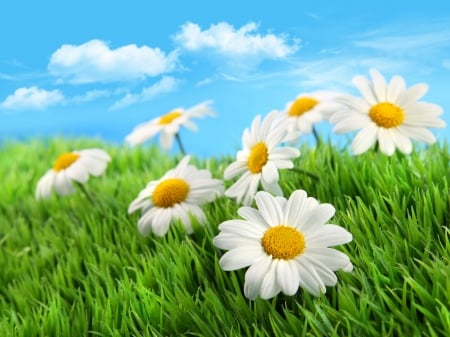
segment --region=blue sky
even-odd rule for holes
[[[217,116],[196,121],[200,130],[196,133],[183,131],[181,135],[187,151],[202,156],[233,154],[240,148],[242,131],[258,113],[264,115],[274,109],[281,109],[299,94],[316,90],[331,90],[359,95],[350,80],[356,75],[369,75],[369,68],[378,68],[388,79],[395,74],[403,75],[408,86],[421,82],[429,84],[429,91],[422,100],[442,105],[444,112],[442,118],[450,125],[450,2],[441,1],[290,1],[286,0],[254,2],[234,1],[219,2],[207,1],[66,1],[62,2],[16,0],[3,2],[0,7],[0,140],[44,136],[93,136],[120,144],[135,125],[180,107],[188,108],[205,100],[213,100]],[[324,122],[318,128],[324,137],[332,136],[330,127]],[[450,138],[448,128],[433,131],[439,139]],[[348,139],[348,136],[333,136],[332,140]]]

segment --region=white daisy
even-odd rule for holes
[[[281,113],[281,115],[289,120],[288,128],[290,132],[297,132],[300,134],[309,134],[313,132],[313,125],[329,117],[334,112],[340,109],[340,104],[334,102],[334,98],[336,95],[331,92],[319,91],[309,93],[303,93],[297,96],[295,100],[287,103],[285,108]]]
[[[188,164],[190,157],[186,155],[175,168],[168,171],[161,179],[149,182],[145,188],[140,192],[138,196],[130,205],[128,209],[129,214],[141,208],[143,214],[138,222],[138,228],[140,233],[145,236],[152,232],[159,236],[163,236],[167,232],[172,221],[179,219],[182,223],[189,234],[193,231],[190,218],[190,215],[194,216],[200,224],[204,224],[206,220],[206,216],[200,206],[206,202],[210,202],[223,193],[223,181],[216,179],[212,179],[210,171],[206,170],[200,170],[193,166]]]
[[[353,77],[353,84],[361,91],[362,98],[345,95],[335,99],[345,105],[348,109],[336,113],[330,118],[330,122],[335,124],[333,131],[337,133],[345,133],[361,129],[352,142],[352,152],[356,155],[363,153],[378,141],[380,151],[391,156],[397,147],[402,153],[409,154],[412,150],[412,139],[431,144],[435,142],[437,138],[426,128],[442,128],[446,125],[444,121],[438,118],[443,111],[439,105],[417,101],[424,96],[428,89],[427,85],[423,83],[417,84],[407,89],[403,78],[397,75],[387,83],[384,77],[375,69],[370,69],[372,83],[368,78],[361,76]]]
[[[316,199],[309,197],[303,190],[296,190],[287,201],[285,197],[274,197],[267,192],[261,191],[256,194],[255,199],[258,209],[247,207],[240,208],[238,213],[244,220],[230,220],[223,222],[219,225],[220,232],[214,239],[214,245],[221,249],[228,250],[220,259],[219,264],[226,271],[236,270],[250,266],[245,275],[244,293],[247,298],[254,299],[259,296],[265,300],[276,296],[280,291],[287,295],[294,295],[300,286],[312,294],[316,296],[326,292],[326,286],[333,286],[338,282],[334,271],[341,269],[348,272],[353,269],[353,265],[345,254],[329,247],[346,243],[352,241],[352,235],[343,228],[333,224],[325,224],[335,213],[334,207],[329,204],[319,204]]]
[[[64,153],[58,157],[54,163],[53,168],[49,170],[42,176],[38,182],[35,194],[36,199],[46,199],[51,197],[53,188],[56,193],[62,196],[70,194],[74,192],[73,180],[79,183],[84,183],[88,180],[89,175],[98,176],[104,173],[108,163],[111,159],[109,155],[103,150],[94,148]]]
[[[175,135],[179,132],[180,127],[183,126],[192,131],[197,131],[197,126],[191,120],[194,118],[202,118],[206,116],[214,116],[215,113],[210,106],[213,101],[205,101],[186,110],[182,108],[177,108],[164,115],[138,125],[133,130],[125,139],[127,143],[134,146],[145,142],[160,132],[160,144],[163,149],[169,150],[172,146]]]
[[[297,148],[291,147],[277,147],[283,142],[290,140],[292,135],[289,132],[287,126],[288,121],[279,119],[279,115],[277,111],[273,111],[261,122],[261,115],[254,118],[250,129],[246,129],[243,134],[242,140],[244,149],[237,153],[236,160],[227,167],[224,173],[224,179],[231,179],[236,176],[242,174],[240,178],[225,192],[226,196],[236,199],[239,204],[242,201],[244,205],[250,205],[258,188],[260,180],[264,190],[268,191],[276,195],[282,195],[281,189],[278,183],[279,177],[279,169],[293,168],[294,165],[291,159],[299,156],[300,152]]]

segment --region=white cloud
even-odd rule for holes
[[[33,87],[25,88],[25,87],[16,89],[14,93],[8,96],[4,101],[0,103],[0,107],[4,109],[16,110],[35,109],[42,110],[50,106],[58,104],[64,102],[64,97],[62,93],[58,90],[53,90],[49,91],[32,86]]]
[[[448,41],[450,41],[450,31],[442,31],[440,32],[427,32],[419,34],[410,34],[412,35],[402,34],[397,36],[390,34],[387,36],[377,36],[361,40],[355,41],[354,44],[361,47],[366,47],[392,52],[403,52],[401,53],[420,52],[424,48],[437,47],[435,48],[444,47],[448,47]]]
[[[236,30],[230,23],[223,22],[211,25],[208,29],[202,30],[199,25],[189,22],[181,26],[181,32],[175,35],[174,39],[181,47],[187,50],[192,51],[211,50],[220,55],[228,58],[251,57],[256,57],[260,59],[282,59],[294,53],[299,48],[299,40],[294,40],[292,44],[289,44],[285,35],[279,35],[269,34],[263,35],[256,33],[258,27],[255,23],[251,22]]]
[[[176,89],[178,81],[172,77],[165,76],[158,82],[148,87],[143,89],[139,94],[128,94],[118,101],[113,104],[110,108],[112,110],[118,109],[134,104],[150,100],[157,96],[161,94],[170,92]]]
[[[74,83],[113,82],[119,81],[142,80],[148,77],[154,77],[174,70],[176,66],[178,55],[176,51],[172,52],[167,55],[158,48],[151,48],[147,46],[139,47],[133,44],[128,45],[115,49],[110,49],[108,45],[103,41],[99,40],[92,40],[80,45],[71,45],[67,44],[63,45],[52,54],[48,67],[49,72],[53,75],[69,82]]]
[[[98,98],[107,97],[111,95],[110,91],[106,90],[92,90],[87,92],[83,95],[75,96],[70,100],[76,103],[80,103],[89,102],[98,99]]]
[[[450,69],[450,59],[444,59],[442,62],[442,66],[445,68]]]

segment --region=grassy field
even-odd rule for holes
[[[271,300],[248,301],[243,295],[244,271],[223,272],[217,263],[221,252],[211,244],[221,222],[236,217],[238,205],[224,197],[205,207],[209,224],[205,227],[196,227],[193,235],[185,235],[180,224],[171,228],[165,238],[139,236],[136,226],[139,214],[127,215],[127,207],[149,180],[157,179],[176,164],[181,157],[169,157],[155,148],[133,149],[105,144],[97,140],[54,140],[2,144],[0,152],[0,336],[245,336],[450,336],[450,157],[448,145],[436,145],[408,156],[397,154],[391,157],[372,152],[356,157],[326,144],[310,149],[302,145],[302,156],[295,161],[297,167],[312,171],[320,177],[318,181],[292,171],[281,171],[281,185],[287,196],[296,189],[305,189],[310,196],[335,205],[336,213],[332,221],[352,232],[354,241],[338,248],[347,254],[356,268],[351,273],[337,272],[339,282],[322,297],[316,298],[301,290],[293,297],[280,295]],[[105,149],[113,158],[104,176],[90,179],[86,186],[97,201],[94,205],[81,193],[37,202],[34,197],[36,183],[61,152],[96,146]],[[215,178],[222,178],[223,170],[234,158],[214,158],[200,161],[194,158],[193,162],[212,171]]]

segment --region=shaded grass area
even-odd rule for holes
[[[209,225],[195,228],[194,234],[185,236],[181,224],[174,225],[164,238],[139,236],[136,226],[139,214],[127,215],[127,207],[149,180],[158,179],[181,158],[171,157],[152,147],[133,149],[105,144],[98,140],[56,139],[3,144],[0,150],[0,336],[289,336],[450,336],[450,210],[450,158],[448,144],[435,145],[406,157],[399,154],[389,157],[371,152],[355,157],[328,144],[313,148],[302,145],[302,156],[295,161],[297,167],[313,172],[321,178],[317,181],[294,171],[281,170],[281,185],[286,195],[297,189],[304,189],[311,196],[334,205],[337,211],[332,221],[344,227],[354,235],[353,242],[338,248],[348,254],[355,267],[353,273],[337,272],[339,283],[317,299],[302,290],[292,297],[280,295],[271,300],[248,301],[243,295],[244,271],[223,272],[217,263],[222,253],[211,242],[221,221],[237,217],[238,205],[224,197],[205,207]],[[96,146],[105,149],[113,158],[104,176],[90,179],[86,187],[98,202],[94,205],[80,192],[71,196],[38,202],[33,198],[36,183],[61,152]],[[208,167],[216,178],[222,178],[224,169],[234,159],[225,157],[192,161],[202,168]]]

